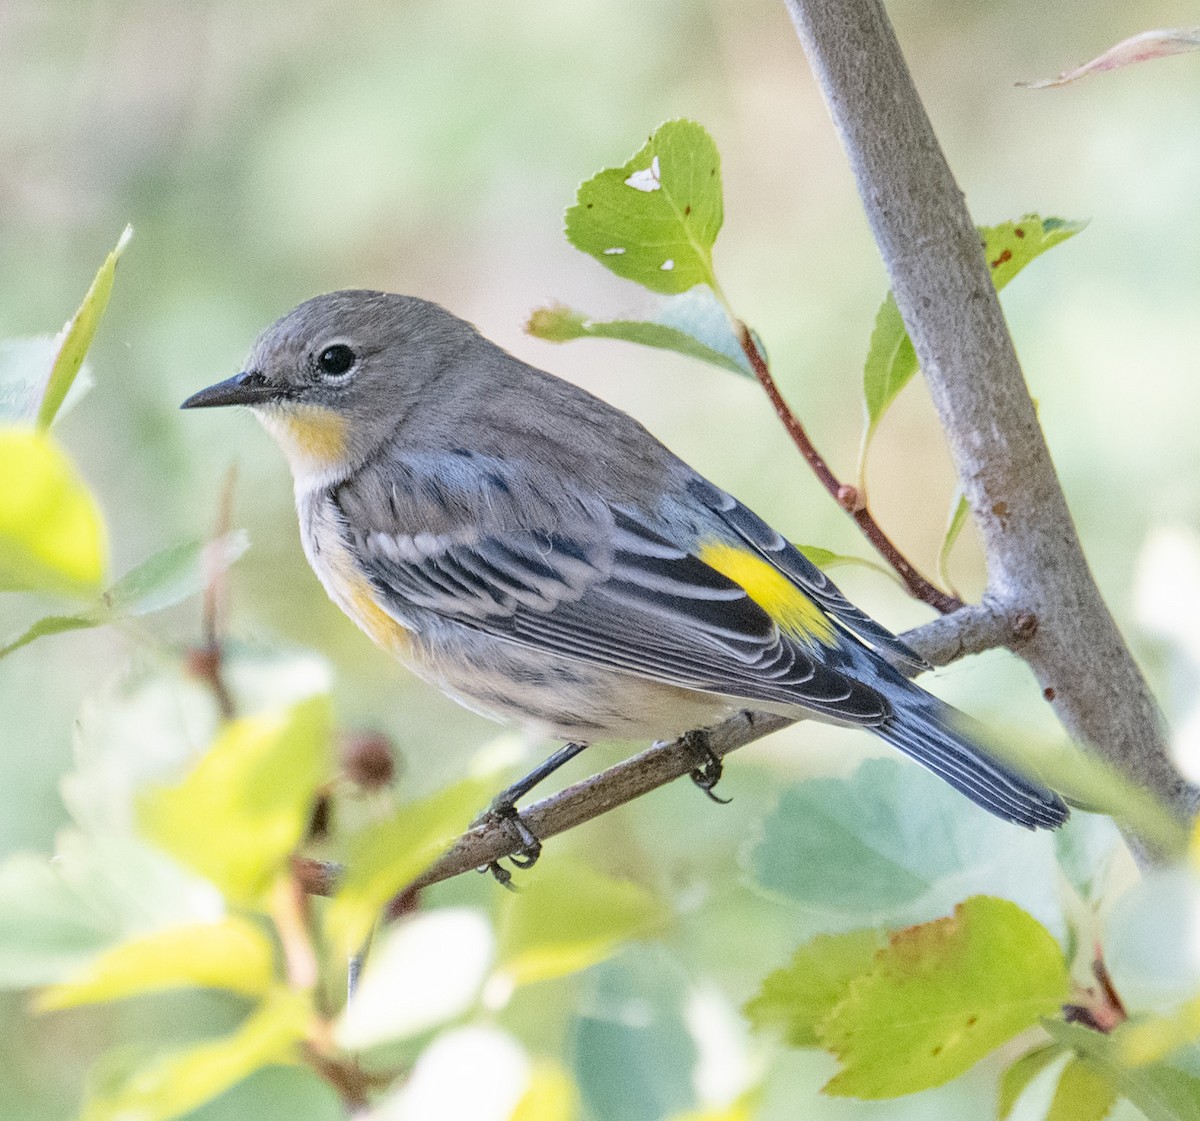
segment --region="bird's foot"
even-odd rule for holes
[[[522,778],[498,794],[489,807],[473,824],[476,826],[490,822],[502,822],[517,842],[517,847],[508,857],[517,869],[531,868],[540,856],[542,843],[522,817],[515,803],[539,783],[585,749],[585,743],[572,742],[555,751],[549,758]],[[506,887],[512,887],[512,873],[495,860],[480,869],[489,871],[497,882]]]
[[[731,799],[723,798],[713,792],[723,773],[723,762],[713,749],[706,731],[697,730],[685,734],[682,738],[685,745],[693,755],[696,765],[690,772],[690,777],[695,785],[700,789],[713,801],[719,804],[728,804]]]
[[[513,802],[501,796],[476,820],[475,825],[498,823],[503,825],[515,842],[514,850],[506,858],[519,870],[529,869],[537,862],[542,850],[542,842],[532,831]],[[479,871],[487,871],[502,886],[513,889],[513,872],[495,860],[481,867]]]

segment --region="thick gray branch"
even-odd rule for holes
[[[1185,815],[1195,811],[1196,795],[1170,764],[1162,715],[1103,601],[1086,562],[994,291],[973,223],[924,110],[880,0],[787,0],[788,7],[847,153],[869,221],[951,447],[963,488],[983,538],[989,569],[989,600],[1010,619],[1025,612],[1028,636],[1012,646],[1032,668],[1065,728],[1129,777]]]

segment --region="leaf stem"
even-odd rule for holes
[[[804,427],[786,403],[752,334],[743,321],[733,318],[735,329],[741,346],[759,382],[793,442],[820,482],[840,506],[851,515],[863,533],[883,558],[896,572],[910,593],[916,598],[931,605],[942,614],[948,614],[963,607],[962,601],[944,592],[925,579],[903,555],[878,524],[863,501],[864,496],[857,487],[840,482],[812,443]]]

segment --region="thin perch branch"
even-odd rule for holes
[[[521,810],[522,818],[536,836],[544,839],[563,833],[692,772],[696,764],[694,750],[681,740],[654,745],[637,755]],[[1014,642],[1019,637],[1012,621],[989,605],[979,605],[939,618],[902,636],[908,644],[934,665]],[[406,897],[415,891],[510,856],[523,844],[503,821],[490,820],[461,835],[440,859],[401,892]],[[719,758],[794,722],[778,715],[739,713],[707,732],[709,745]],[[329,895],[336,888],[338,867],[306,858],[293,858],[294,874],[310,894]]]
[[[834,474],[823,457],[812,443],[804,427],[783,398],[766,361],[747,326],[739,320],[736,325],[741,346],[759,382],[793,442],[820,482],[840,506],[852,516],[860,529],[881,556],[894,570],[914,597],[932,606],[944,615],[963,607],[962,601],[938,588],[920,574],[884,532],[866,506],[861,503],[858,487],[841,482]]]
[[[1162,715],[1098,591],[1084,556],[980,248],[977,232],[914,86],[881,0],[787,0],[788,9],[839,133],[898,304],[948,439],[965,495],[981,533],[988,562],[990,599],[1007,613],[1026,612],[1030,634],[1020,649],[1068,732],[1185,817],[1196,811],[1197,791],[1185,783],[1170,761]]]

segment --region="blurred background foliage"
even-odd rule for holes
[[[522,357],[579,382],[636,415],[674,449],[798,541],[861,554],[866,547],[805,471],[754,384],[672,355],[599,340],[556,348],[522,333],[529,310],[556,298],[599,315],[637,311],[643,297],[567,246],[561,219],[580,179],[625,159],[661,120],[682,115],[704,122],[722,153],[727,222],[715,252],[725,292],[766,343],[777,379],[827,457],[848,478],[858,449],[861,365],[886,282],[833,132],[781,4],[570,3],[282,2],[4,0],[0,15],[0,338],[52,332],[70,313],[126,221],[137,229],[90,361],[97,387],[56,429],[105,509],[118,575],[153,551],[211,530],[226,468],[237,465],[234,525],[248,529],[252,547],[232,572],[229,634],[247,646],[313,648],[333,662],[339,725],[388,733],[410,791],[427,791],[451,779],[497,730],[403,674],[330,605],[302,559],[284,461],[247,415],[180,415],[185,395],[235,371],[258,330],[305,297],[342,286],[379,287],[438,300]],[[1172,716],[1183,716],[1199,671],[1187,624],[1198,618],[1200,230],[1196,60],[1174,59],[1044,93],[1014,89],[1014,81],[1051,75],[1141,28],[1195,20],[1185,0],[1142,5],[900,1],[889,6],[923,97],[978,223],[994,223],[1031,211],[1092,220],[1090,228],[1011,285],[1003,302],[1097,578]],[[697,1060],[717,1039],[752,1066],[736,1008],[812,926],[741,880],[742,856],[786,777],[847,773],[871,747],[865,736],[803,727],[741,752],[729,765],[721,810],[681,784],[554,843],[669,896],[681,913],[666,940],[601,965],[586,981],[551,981],[519,991],[508,1011],[528,1048],[599,1056],[575,1070],[596,1118],[653,1119],[693,1105],[693,1068],[718,1082],[728,1065]],[[59,793],[81,704],[148,656],[145,637],[104,630],[44,639],[0,663],[0,853],[49,850],[67,815]],[[159,998],[30,1021],[22,996],[3,996],[0,1023],[12,1061],[0,1063],[0,1115],[24,1121],[63,1116],[77,1100],[84,1070],[114,1034],[165,1032]],[[877,436],[870,479],[875,515],[923,570],[932,571],[955,483],[922,387],[913,384]],[[1057,740],[1057,728],[1024,670],[998,651],[940,673],[937,690],[1010,733]],[[266,1071],[236,1114],[214,1103],[197,1118],[335,1116],[320,1086]],[[915,1099],[873,1106],[874,1117],[975,1117],[987,1070]],[[828,1074],[828,1057],[801,1051],[777,1063],[764,1107],[782,1116]],[[927,617],[881,576],[842,569],[845,588],[897,630]],[[237,1001],[201,992],[171,1031],[203,1035],[237,1020]],[[150,651],[198,641],[195,600],[153,620]],[[982,563],[967,533],[951,565],[964,593],[982,589]],[[475,879],[441,887],[437,900],[496,907],[494,887]],[[634,1053],[675,1074],[641,1094],[623,1060]],[[0,601],[0,634],[17,633],[46,603]],[[616,1038],[608,1010],[638,992],[637,1032]],[[1165,538],[1178,558],[1138,583],[1139,555],[1159,558]],[[860,1116],[856,1102],[814,1105],[809,1117]],[[570,774],[616,758],[603,747]]]

